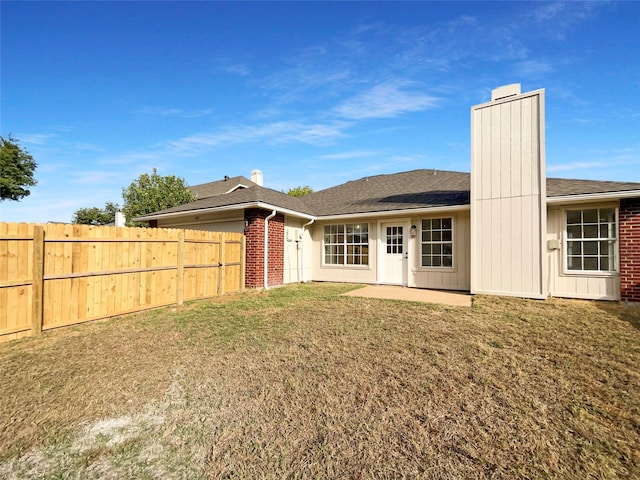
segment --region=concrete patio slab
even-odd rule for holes
[[[451,292],[387,285],[367,285],[366,287],[348,292],[342,295],[355,297],[389,299],[441,304],[453,306],[471,307],[472,301],[472,296],[466,293],[458,292]]]

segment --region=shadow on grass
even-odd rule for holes
[[[616,302],[595,302],[596,306],[608,314],[628,323],[637,330],[640,330],[640,303]]]

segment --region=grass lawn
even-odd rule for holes
[[[261,292],[253,291],[50,332],[42,336],[0,345],[0,479],[114,478],[350,478],[540,478],[579,479],[640,478],[640,308],[610,303],[561,300],[537,301],[479,296],[471,309],[436,305],[339,296],[353,285],[309,284]]]

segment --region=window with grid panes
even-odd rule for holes
[[[453,267],[453,222],[451,217],[444,218],[426,219],[422,220],[421,239],[421,265],[424,267],[449,268]]]
[[[386,248],[388,254],[403,254],[403,226],[391,226],[386,228]]]
[[[566,262],[567,270],[572,272],[587,271],[594,271],[609,272],[616,271],[615,253],[617,237],[616,208],[592,208],[566,211]]]
[[[324,265],[368,265],[369,252],[368,235],[368,223],[361,224],[350,224],[328,225],[324,227],[323,247],[324,251]]]

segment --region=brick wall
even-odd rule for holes
[[[637,198],[633,199],[624,199],[620,201],[619,220],[619,236],[620,271],[621,297],[622,301],[640,302],[640,199]]]
[[[247,209],[245,213],[245,219],[248,223],[245,231],[246,239],[246,263],[245,286],[249,288],[264,287],[264,227],[265,219],[272,211],[256,209]],[[284,281],[284,215],[278,214],[269,220],[268,277],[268,286],[282,285]]]

